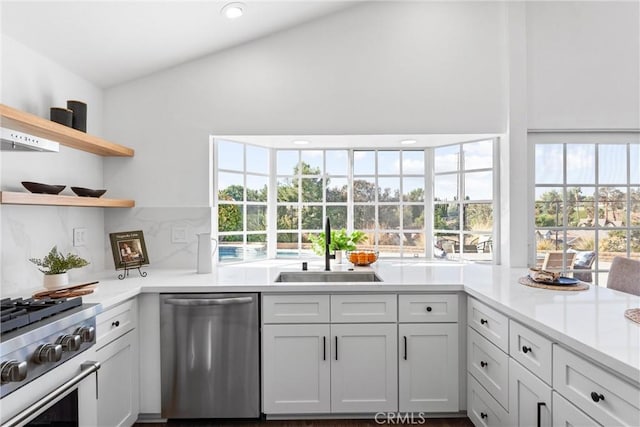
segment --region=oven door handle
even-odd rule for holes
[[[79,383],[87,377],[96,372],[100,369],[100,363],[96,361],[83,362],[81,366],[81,372],[77,375],[55,389],[45,397],[10,419],[1,425],[1,427],[11,427],[16,426],[36,415],[39,411],[47,406],[70,391]]]

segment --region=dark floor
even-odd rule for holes
[[[383,425],[419,425],[429,427],[474,427],[468,418],[431,419],[427,418],[421,419],[416,415],[413,420],[409,419],[403,419],[404,422],[399,422],[397,419],[387,422],[380,416],[377,423],[375,420],[278,420],[252,421],[184,420],[171,420],[167,424],[157,423],[139,423],[134,425],[134,427],[243,427],[314,427],[373,427]]]

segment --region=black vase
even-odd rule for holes
[[[50,120],[68,127],[72,127],[73,111],[69,109],[60,107],[50,107]]]
[[[72,127],[77,130],[84,132],[86,132],[87,108],[87,104],[83,102],[74,100],[67,100],[67,108],[73,111],[73,120]]]

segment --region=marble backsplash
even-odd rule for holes
[[[111,210],[105,213],[105,266],[106,270],[114,268],[114,263],[108,233],[143,230],[150,266],[158,268],[196,269],[197,257],[197,233],[211,232],[211,208],[205,207],[143,207],[139,208]],[[184,242],[173,243],[173,231],[184,232]]]
[[[179,207],[116,209],[42,206],[37,208],[30,206],[2,205],[0,211],[2,228],[0,244],[1,248],[0,295],[25,295],[42,284],[42,273],[28,260],[45,256],[55,244],[63,253],[72,252],[90,261],[90,265],[80,269],[69,270],[71,283],[79,283],[94,278],[96,273],[115,268],[108,233],[124,231],[143,230],[151,268],[163,268],[196,269],[197,257],[197,233],[211,232],[211,209],[206,207],[185,208]],[[73,247],[73,228],[86,228],[86,245],[79,247]],[[172,231],[177,227],[184,231],[185,243],[172,243]]]
[[[33,258],[44,258],[55,244],[62,253],[74,252],[91,263],[83,268],[69,271],[71,283],[82,281],[105,268],[104,248],[105,244],[104,229],[104,210],[100,208],[77,208],[73,207],[2,205],[1,227],[1,274],[0,291],[2,295],[19,294],[21,290],[32,290],[42,285],[42,273],[28,259]],[[86,228],[86,245],[79,247],[73,247],[73,228]]]

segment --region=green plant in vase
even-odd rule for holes
[[[44,287],[48,289],[60,289],[65,287],[69,283],[68,276],[68,270],[76,268],[80,268],[89,265],[89,262],[75,254],[69,253],[65,256],[57,250],[57,246],[54,246],[46,256],[42,259],[34,258],[28,260],[35,264],[44,275]]]
[[[336,252],[336,262],[342,262],[338,259],[341,255],[343,251],[351,251],[357,248],[357,244],[364,241],[368,238],[365,233],[357,230],[350,233],[349,234],[345,228],[338,230],[331,230],[331,241],[329,247],[330,251]],[[312,250],[318,255],[323,256],[325,253],[325,232],[322,232],[317,235],[310,236],[309,239],[312,245]]]

